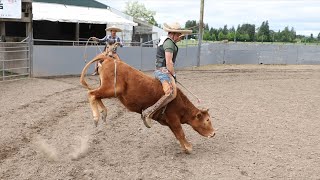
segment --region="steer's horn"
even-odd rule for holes
[[[201,112],[202,111],[208,112],[209,110],[209,108],[201,108]]]

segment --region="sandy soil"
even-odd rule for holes
[[[104,101],[109,109],[107,124],[101,122],[96,129],[93,124],[91,111],[86,96],[86,90],[79,85],[79,77],[70,77],[47,79],[37,79],[37,78],[0,83],[0,135],[0,179],[121,179],[251,179],[320,179],[320,80],[320,66],[271,66],[263,65],[257,66],[217,65],[178,71],[178,80],[196,94],[202,101],[199,105],[190,93],[182,89],[197,106],[209,108],[212,116],[214,125],[219,130],[214,138],[208,139],[201,136],[187,125],[183,126],[187,137],[194,147],[193,153],[189,155],[182,153],[176,140],[169,128],[156,123],[150,130],[144,126],[139,114],[127,112],[117,100],[108,100]],[[95,83],[97,77],[89,77],[90,81]],[[145,73],[151,75],[150,71]]]

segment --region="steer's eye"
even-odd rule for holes
[[[200,113],[199,113],[196,115],[197,119],[201,119],[202,118],[202,114]]]

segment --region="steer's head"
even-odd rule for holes
[[[193,115],[191,120],[187,123],[191,125],[193,129],[197,131],[200,135],[207,137],[212,137],[215,135],[215,131],[212,125],[211,118],[208,111],[210,110],[206,109],[204,110],[199,110]]]
[[[113,57],[113,53],[116,53],[117,47],[121,45],[119,42],[114,42],[116,43],[107,45],[106,50],[107,54],[111,57]]]

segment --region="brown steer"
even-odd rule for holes
[[[80,79],[81,84],[88,89],[88,97],[93,113],[95,125],[97,126],[100,115],[98,108],[101,108],[102,120],[106,122],[107,109],[102,102],[101,99],[106,98],[118,98],[125,107],[131,111],[141,114],[142,110],[146,109],[157,101],[164,93],[159,81],[135,69],[124,62],[114,58],[107,56],[100,55],[87,63],[82,72]],[[192,151],[192,145],[187,141],[181,124],[188,124],[200,134],[206,137],[213,137],[215,133],[211,123],[211,119],[208,110],[201,110],[195,107],[182,92],[181,90],[177,89],[177,95],[175,99],[167,105],[167,107],[161,109],[153,115],[153,119],[157,121],[161,124],[169,127],[179,141],[184,152],[189,153]],[[100,87],[93,89],[89,87],[85,80],[85,75],[88,68],[94,61],[102,61],[102,66],[99,67],[99,74],[101,82]]]

